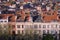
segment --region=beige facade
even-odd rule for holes
[[[22,34],[22,31],[29,30],[33,30],[37,31],[38,34],[39,32],[39,30],[42,35],[44,30],[47,34],[48,30],[50,31],[48,32],[54,34],[56,31],[59,35],[60,25],[60,23],[31,23],[25,22],[27,23],[16,23],[16,32],[17,34],[19,29]],[[20,25],[20,28],[18,28],[18,25]],[[23,29],[22,27],[23,24]]]
[[[8,23],[0,23],[0,24],[4,26],[5,25],[10,24],[12,28],[10,29],[12,33],[14,30],[16,34],[20,34],[19,33],[23,34],[27,32],[28,33],[32,32],[33,34],[33,32],[36,33],[42,34],[45,33],[49,33],[53,34],[58,33],[59,35],[60,31],[60,23],[36,23],[24,22],[26,23],[20,22],[12,22]],[[7,25],[6,27],[8,27]],[[6,30],[7,30],[7,29],[6,28]]]

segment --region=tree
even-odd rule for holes
[[[12,25],[10,24],[8,24],[8,29],[7,27],[8,33],[9,34],[13,33],[12,32]]]
[[[3,29],[1,23],[0,26],[0,35],[2,35]]]
[[[43,40],[54,40],[54,38],[52,34],[45,34],[47,35],[43,36]]]

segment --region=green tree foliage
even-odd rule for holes
[[[43,40],[54,40],[54,38],[52,34],[48,34],[44,36],[43,35]]]

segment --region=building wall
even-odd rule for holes
[[[58,35],[60,32],[60,23],[52,23],[54,22],[50,23],[38,23],[26,22],[25,23],[21,22],[11,22],[7,23],[1,23],[0,24],[2,24],[2,26],[9,24],[12,28],[10,30],[11,34],[14,30],[16,34],[25,34],[26,32],[29,33],[32,31],[32,33],[37,33],[41,34],[41,35],[46,33],[55,34],[57,32]],[[7,25],[7,27],[8,27],[8,26]],[[48,33],[48,31],[49,31],[49,32]]]
[[[37,30],[37,32],[38,34],[40,29],[41,30],[41,34],[43,34],[43,30],[47,31],[46,32],[46,34],[48,29],[50,34],[52,29],[53,30],[55,30],[58,34],[60,29],[59,26],[60,28],[60,24],[58,23],[16,23],[16,33],[18,33],[17,30],[18,30],[22,31],[27,29],[27,30],[31,29],[31,30],[34,29],[32,30]],[[17,25],[20,25],[20,28],[17,28]],[[24,27],[25,28],[22,28],[22,24]],[[36,26],[36,28],[33,27]],[[41,26],[41,28],[38,27]],[[32,28],[31,27],[32,25]],[[43,27],[44,26],[46,27]],[[49,26],[49,27],[48,28],[48,26]],[[22,33],[22,32],[21,31],[21,33]]]
[[[57,32],[59,35],[60,31],[59,33],[60,29],[60,23],[32,23],[28,22],[24,23],[20,22],[21,23],[17,22],[9,22],[11,23],[0,23],[1,24],[4,26],[6,24],[6,26],[8,24],[13,28],[10,29],[12,33],[14,30],[16,34],[21,33],[21,34],[25,34],[26,32],[29,33],[30,33],[31,30],[33,34],[33,32],[36,33],[43,34],[44,33],[48,33],[49,30],[49,33],[54,34]],[[8,27],[9,26],[7,26],[7,27]],[[44,31],[44,32],[43,33],[43,31]]]

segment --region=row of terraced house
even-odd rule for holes
[[[19,0],[17,1],[17,0],[10,1],[8,0],[8,1],[5,1],[3,0],[4,1],[0,0],[0,25],[2,25],[0,27],[2,26],[4,28],[4,30],[7,30],[7,29],[5,29],[5,27],[8,27],[7,24],[10,24],[10,25],[12,28],[10,30],[11,32],[15,32],[16,34],[21,33],[22,34],[26,33],[26,31],[25,30],[28,30],[27,32],[30,33],[31,29],[34,33],[46,34],[47,33],[55,34],[56,33],[58,34],[60,33],[60,1],[58,0],[58,1],[54,1],[54,0],[52,1],[52,0],[39,0],[40,1],[32,0],[33,1],[29,0],[29,3],[28,0],[25,0],[26,2],[21,2],[21,0],[20,1]],[[38,2],[41,1],[41,2]],[[23,0],[22,0],[23,1]],[[31,2],[30,2],[31,1]]]

